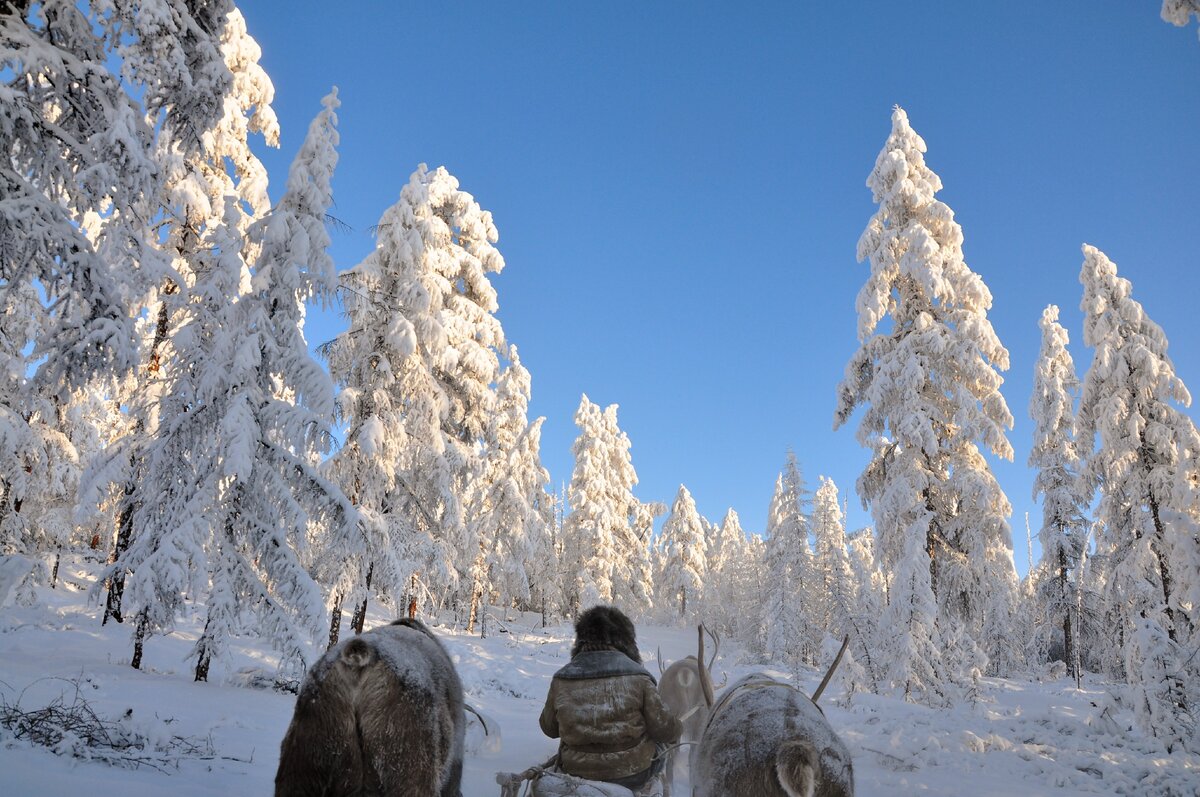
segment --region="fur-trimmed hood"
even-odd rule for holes
[[[641,663],[641,657],[637,645],[635,628],[632,622],[625,614],[615,607],[600,605],[589,608],[578,617],[575,624],[576,637],[571,652],[572,657],[584,651],[615,650],[623,653],[635,662]]]

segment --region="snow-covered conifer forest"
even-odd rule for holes
[[[879,154],[861,164],[874,207],[857,242],[859,294],[826,299],[856,313],[857,344],[842,373],[811,374],[809,389],[827,394],[834,427],[862,462],[856,483],[838,484],[784,439],[764,529],[744,529],[736,507],[706,519],[687,485],[668,495],[644,495],[616,403],[601,407],[579,391],[572,471],[550,474],[541,458],[543,419],[529,411],[537,376],[499,320],[502,224],[447,168],[417,162],[374,228],[374,249],[359,263],[336,263],[330,253],[339,147],[339,90],[311,99],[311,121],[286,174],[270,174],[256,153],[279,144],[280,129],[261,49],[233,0],[5,0],[0,14],[0,448],[0,793],[260,793],[268,791],[299,678],[336,641],[401,615],[420,616],[446,640],[472,704],[464,794],[497,794],[493,774],[539,763],[555,750],[535,724],[552,672],[567,661],[573,616],[595,603],[616,603],[636,620],[645,659],[692,654],[698,622],[720,635],[717,674],[775,673],[810,691],[844,640],[850,643],[822,706],[852,752],[861,794],[1200,794],[1200,437],[1167,345],[1200,346],[1194,329],[1162,329],[1103,250],[1083,242],[1075,295],[1045,295],[1036,362],[1014,362],[989,319],[994,299],[932,165],[938,161],[903,108],[879,109]],[[1028,462],[1041,515],[1027,519],[1041,556],[1022,576],[1014,559],[1014,509],[991,463],[1014,458],[1013,415],[1026,409],[1034,430]],[[333,306],[343,325],[328,342],[306,338],[306,313]],[[1161,18],[1180,27],[1200,18],[1196,0],[1163,0]],[[1032,396],[1001,392],[1009,368],[1033,373]],[[1079,306],[1083,328],[1065,328],[1059,306]],[[869,526],[848,528],[850,504],[869,512]]]

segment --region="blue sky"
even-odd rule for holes
[[[733,505],[748,530],[762,531],[776,474],[793,448],[814,490],[819,473],[831,476],[850,500],[850,527],[868,524],[853,487],[868,456],[849,427],[831,431],[836,386],[856,345],[855,296],[869,269],[855,260],[856,241],[875,208],[863,183],[890,129],[890,108],[899,103],[928,145],[927,161],[946,185],[940,195],[964,227],[966,260],[993,291],[992,323],[1012,356],[1003,391],[1015,419],[1013,463],[990,460],[1012,503],[1017,569],[1025,571],[1024,512],[1037,528],[1041,510],[1031,500],[1029,395],[1043,306],[1059,303],[1081,377],[1092,355],[1082,344],[1078,275],[1083,241],[1103,249],[1134,284],[1134,295],[1167,333],[1178,373],[1200,397],[1198,190],[1200,186],[1200,46],[1194,26],[1182,30],[1160,21],[1158,0],[860,3],[550,3],[361,3],[350,13],[330,14],[327,2],[242,0],[240,4],[274,83],[283,147],[262,153],[279,196],[288,165],[330,85],[340,88],[341,160],[335,181],[336,213],[353,231],[334,234],[338,268],[351,268],[374,246],[368,232],[419,162],[446,166],[495,218],[508,267],[495,279],[504,329],[533,375],[532,414],[546,416],[541,451],[556,486],[571,479],[573,416],[582,392],[601,404],[619,403],[644,499],[670,502],[682,482],[713,521]],[[316,344],[343,328],[336,312],[314,314],[307,335]]]

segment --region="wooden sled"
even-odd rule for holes
[[[562,772],[557,765],[557,755],[541,765],[531,767],[520,773],[497,773],[496,780],[501,788],[501,797],[659,797],[664,794],[662,773],[652,779],[643,787],[636,792],[619,785],[583,779]]]

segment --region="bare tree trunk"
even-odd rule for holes
[[[199,682],[207,682],[208,678],[212,651],[208,630],[209,624],[206,622],[205,629],[197,645],[199,652],[194,677],[194,681]]]
[[[1078,670],[1078,658],[1072,626],[1072,603],[1069,595],[1068,570],[1065,551],[1060,547],[1058,559],[1059,570],[1058,577],[1060,593],[1060,600],[1063,611],[1064,654],[1070,675],[1078,683],[1080,679],[1080,674]]]
[[[344,597],[343,593],[336,593],[334,599],[334,605],[331,612],[330,627],[328,637],[327,651],[332,649],[337,643],[339,639],[342,616],[342,608]]]
[[[1177,641],[1175,614],[1171,606],[1172,584],[1172,576],[1162,547],[1164,539],[1164,530],[1157,499],[1151,489],[1148,498],[1155,530],[1154,536],[1151,540],[1151,548],[1157,559],[1164,601],[1164,610],[1168,619],[1168,636],[1173,643]]]
[[[135,633],[134,650],[131,662],[131,666],[136,669],[140,669],[143,655],[143,651],[147,622],[146,612],[143,610],[137,617]]]
[[[471,594],[468,612],[467,622],[465,630],[468,634],[473,633],[479,607],[480,591],[477,584],[473,584]]]
[[[61,544],[56,551],[56,554],[51,574],[50,587],[55,590],[60,565],[61,555]]]
[[[477,617],[480,602],[483,596],[484,586],[482,578],[477,575],[472,580],[470,601],[466,629],[467,634],[473,633],[474,627]],[[476,574],[483,572],[485,552],[483,543],[481,541],[480,549],[475,562],[475,570]]]
[[[131,482],[126,484],[122,507],[118,519],[118,528],[113,551],[109,560],[110,564],[119,562],[122,556],[128,548],[131,540],[133,517],[133,501],[131,497],[135,490],[134,484]],[[117,570],[109,580],[105,610],[102,620],[102,626],[106,624],[110,617],[118,623],[124,622],[121,610],[125,577],[124,571]]]
[[[365,580],[365,589],[363,598],[360,604],[357,606],[352,618],[352,626],[356,634],[361,634],[363,630],[373,572],[373,563],[371,563],[368,568]]]

